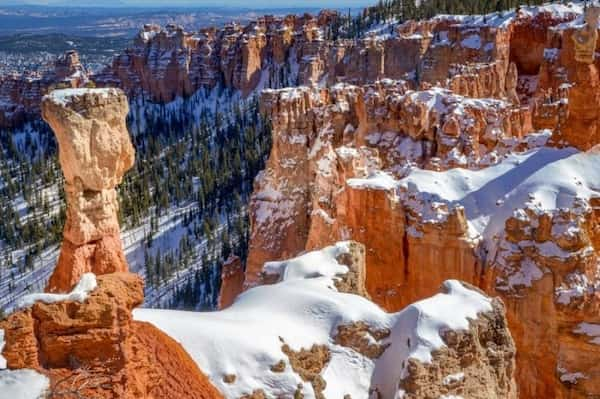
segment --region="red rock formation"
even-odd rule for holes
[[[576,12],[556,14],[545,11],[530,15],[526,12],[521,11],[518,17],[511,26],[510,49],[510,61],[515,63],[520,74],[527,75],[537,75],[545,59],[545,51],[547,47],[547,36],[550,29],[562,23],[574,20],[578,16]]]
[[[598,130],[600,98],[600,80],[598,76],[598,68],[595,64],[595,56],[597,45],[597,25],[600,9],[594,7],[588,9],[585,16],[586,22],[582,27],[575,29],[560,30],[554,34],[560,36],[564,49],[553,49],[553,57],[548,57],[548,61],[540,75],[540,81],[545,89],[545,93],[558,94],[558,99],[552,99],[560,104],[568,104],[567,117],[560,115],[560,107],[554,112],[550,109],[541,109],[554,118],[540,118],[545,122],[556,122],[553,142],[558,145],[569,145],[585,151],[589,149],[600,142],[600,138]],[[558,58],[555,53],[561,53]],[[568,83],[564,82],[566,78]]]
[[[596,238],[597,222],[597,199],[591,199],[592,207],[582,201],[572,210],[563,209],[552,212],[541,212],[533,208],[527,208],[506,221],[505,234],[498,253],[492,263],[495,283],[493,289],[504,298],[507,306],[511,332],[521,348],[530,348],[517,353],[521,371],[517,377],[520,383],[522,397],[592,397],[600,393],[596,377],[600,371],[597,361],[600,350],[582,330],[582,325],[595,325],[599,324],[600,292],[595,288],[598,284],[597,255],[598,243]],[[539,381],[535,385],[529,381]]]
[[[153,25],[146,25],[135,40],[134,47],[114,59],[112,66],[94,78],[99,85],[119,86],[131,95],[145,93],[157,101],[170,101],[179,96],[188,96],[201,88],[212,88],[218,84],[241,91],[246,97],[261,84],[280,86],[289,84],[317,82],[326,72],[326,62],[330,42],[323,40],[323,27],[331,23],[338,15],[324,10],[317,18],[307,14],[303,16],[288,16],[284,18],[262,17],[245,27],[235,24],[226,25],[223,29],[206,28],[197,33],[188,33],[173,24],[163,30]],[[282,82],[281,77],[286,67],[295,71],[289,71]]]
[[[513,18],[498,17],[501,21],[472,18],[441,17],[419,22],[410,21],[397,27],[390,27],[389,37],[368,36],[357,40],[329,40],[326,27],[338,17],[336,13],[322,12],[316,17],[309,16],[263,17],[245,26],[230,24],[221,29],[204,29],[197,33],[189,33],[174,25],[169,25],[163,30],[153,25],[146,25],[136,39],[133,47],[114,59],[112,66],[94,78],[99,85],[120,86],[130,95],[142,92],[157,101],[169,101],[178,96],[187,96],[202,88],[212,88],[218,84],[240,91],[246,96],[261,86],[276,87],[314,84],[322,82],[333,84],[340,81],[355,84],[370,83],[382,78],[407,79],[415,83],[449,84],[446,80],[456,74],[456,65],[478,64],[478,68],[470,68],[466,82],[453,85],[474,86],[481,96],[503,97],[505,93],[504,81],[507,74],[510,61],[514,61],[519,74],[530,73],[542,63],[544,44],[539,33],[550,27],[575,17],[540,13],[533,17],[524,12]],[[536,40],[536,51],[526,53],[528,40]],[[525,34],[525,27],[533,23],[535,28],[531,38]]]
[[[597,361],[597,351],[589,335],[573,331],[592,331],[598,323],[596,310],[599,304],[596,254],[585,237],[595,237],[597,228],[591,214],[581,224],[589,227],[574,239],[567,234],[548,237],[548,230],[571,231],[565,225],[578,218],[566,214],[550,220],[533,221],[523,228],[518,220],[507,220],[507,235],[519,230],[510,246],[523,245],[522,254],[511,253],[512,268],[494,258],[489,260],[480,247],[480,238],[470,236],[464,209],[419,192],[397,186],[389,176],[403,177],[409,164],[439,171],[458,167],[480,169],[496,162],[507,152],[527,149],[532,142],[524,135],[531,130],[527,111],[505,102],[464,98],[442,89],[412,92],[401,82],[382,82],[362,87],[339,85],[329,90],[295,89],[265,92],[260,105],[273,122],[273,148],[266,168],[257,178],[251,206],[252,232],[246,278],[248,287],[261,282],[260,272],[264,261],[281,259],[343,239],[358,240],[366,245],[367,291],[375,301],[388,310],[396,310],[431,294],[447,278],[459,278],[507,300],[509,317],[519,351],[518,362],[521,397],[584,397],[599,390],[594,378],[597,372],[594,360],[577,358],[576,353],[584,349]],[[527,260],[543,250],[530,247],[539,241],[546,250],[557,242],[567,258],[544,255],[531,261],[540,270],[551,270],[552,275],[533,282],[533,288],[506,289],[504,274],[521,276],[530,272]],[[585,292],[581,299],[564,308],[563,292]],[[538,238],[526,236],[536,229],[540,230]],[[581,109],[591,109],[581,96]]]
[[[121,272],[128,269],[120,240],[117,213],[118,205],[115,187],[133,163],[134,153],[125,124],[128,102],[122,91],[114,89],[57,90],[43,98],[43,115],[54,130],[58,140],[60,161],[65,178],[68,209],[60,258],[47,290],[53,292],[67,292],[76,281],[82,280],[69,295],[47,294],[26,299],[18,310],[1,323],[5,342],[3,353],[9,369],[32,369],[45,375],[51,380],[47,398],[207,398],[223,398],[179,344],[150,324],[133,321],[132,310],[144,301],[143,280],[137,275]]]
[[[115,187],[122,179],[125,172],[133,166],[134,150],[130,140],[125,121],[128,110],[128,101],[123,93],[115,89],[81,89],[77,90],[58,90],[45,97],[42,105],[44,118],[54,130],[59,144],[59,155],[61,167],[65,178],[65,189],[67,200],[67,218],[64,229],[64,239],[58,263],[46,289],[50,292],[68,292],[85,272],[103,274],[128,270],[122,247],[118,217],[118,202]]]
[[[3,353],[9,369],[31,368],[49,377],[51,384],[48,398],[71,398],[84,397],[107,398],[222,398],[221,394],[213,387],[180,345],[150,324],[132,320],[131,310],[143,302],[143,283],[139,276],[126,273],[117,273],[98,277],[98,288],[92,292],[84,302],[66,301],[48,304],[37,302],[30,308],[13,313],[1,326],[5,331],[6,344]]]
[[[293,89],[268,92],[262,96],[262,109],[271,117],[273,129],[273,145],[267,166],[257,179],[251,204],[253,228],[246,277],[246,285],[256,284],[264,261],[286,258],[308,248],[318,248],[340,239],[353,238],[368,245],[367,257],[374,257],[367,267],[375,267],[381,260],[394,270],[368,273],[367,282],[371,296],[390,302],[388,309],[397,309],[415,300],[412,296],[394,301],[389,294],[409,281],[396,270],[401,269],[409,242],[405,241],[406,216],[391,192],[348,186],[345,181],[353,177],[365,177],[379,168],[394,170],[394,166],[408,163],[439,170],[458,166],[479,168],[494,161],[510,148],[504,142],[509,137],[522,137],[524,129],[529,129],[521,116],[521,111],[499,101],[473,102],[443,90],[432,90],[424,92],[407,92],[403,82],[387,82],[365,87],[340,86],[328,91]],[[428,243],[439,243],[441,251],[456,247],[458,256],[471,270],[475,262],[471,244],[451,245],[439,238],[445,236],[433,229]],[[372,234],[367,226],[378,232],[389,226],[388,236]],[[436,287],[445,280],[440,274],[428,287]],[[369,208],[375,210],[372,217],[361,212]],[[415,252],[419,252],[420,240],[414,240]],[[475,283],[472,272],[463,279]],[[402,168],[395,168],[397,175],[402,176]],[[390,253],[390,240],[396,243]],[[432,258],[443,255],[432,252]],[[458,228],[457,237],[464,235]]]
[[[87,74],[78,57],[77,51],[71,50],[56,60],[54,67],[44,74],[34,74],[28,73],[5,76],[0,76],[0,128],[5,128],[18,126],[28,120],[38,118],[40,114],[40,103],[43,96],[54,87],[75,88],[83,86],[88,80]]]
[[[230,306],[238,295],[243,291],[244,277],[244,272],[243,265],[240,258],[236,256],[232,256],[222,265],[221,280],[221,285],[219,295],[218,309],[223,309]]]

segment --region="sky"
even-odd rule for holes
[[[0,5],[37,5],[60,6],[98,6],[113,7],[124,6],[155,7],[170,6],[221,7],[228,6],[232,7],[259,8],[316,7],[332,7],[336,8],[355,7],[360,7],[375,3],[377,0],[288,0],[284,1],[272,0],[166,0],[104,0],[100,1],[96,0],[0,0]]]

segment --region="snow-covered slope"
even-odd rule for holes
[[[399,381],[407,375],[407,359],[412,358],[426,363],[432,361],[432,351],[445,346],[440,334],[448,330],[464,330],[469,328],[469,320],[477,319],[479,313],[492,311],[491,300],[479,293],[466,288],[458,281],[447,281],[444,286],[446,292],[414,304],[395,314],[386,313],[370,301],[360,296],[338,292],[334,286],[334,280],[347,272],[348,268],[339,262],[340,256],[349,252],[349,242],[343,242],[316,252],[311,252],[289,261],[268,263],[265,267],[266,272],[280,274],[280,280],[278,284],[256,287],[242,294],[229,309],[212,313],[197,313],[163,310],[141,309],[135,311],[134,317],[139,320],[151,322],[182,344],[217,387],[229,398],[236,398],[262,389],[267,397],[293,397],[299,386],[305,398],[317,397],[313,385],[306,383],[291,366],[290,351],[299,352],[322,345],[326,347],[330,357],[320,373],[326,385],[322,393],[328,398],[341,398],[348,394],[353,398],[368,398],[370,390],[377,389],[385,399],[397,395]],[[335,336],[339,327],[352,325],[358,321],[369,325],[369,338],[372,344],[386,349],[380,357],[371,358],[339,343]]]
[[[415,168],[403,179],[395,180],[389,174],[379,171],[366,179],[349,179],[348,184],[355,188],[397,189],[402,200],[426,222],[430,219],[434,222],[446,215],[438,210],[441,203],[447,204],[449,209],[456,207],[463,207],[469,224],[469,232],[472,237],[492,243],[495,236],[503,230],[505,221],[518,210],[529,204],[543,211],[564,208],[572,208],[575,202],[600,194],[597,182],[600,181],[600,152],[583,153],[571,148],[560,149],[548,147],[540,147],[524,153],[515,153],[508,155],[499,164],[480,170],[471,170],[459,168],[439,172]]]
[[[49,380],[44,376],[32,370],[22,369],[24,370],[0,370],[0,397],[8,399],[40,399],[44,397],[44,392],[49,388]]]

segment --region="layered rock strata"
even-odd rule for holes
[[[58,263],[47,287],[48,292],[68,292],[85,272],[92,272],[98,275],[128,270],[122,247],[118,217],[118,200],[115,188],[121,181],[125,172],[133,166],[134,150],[130,140],[125,120],[128,110],[128,101],[123,92],[116,89],[73,89],[54,91],[43,99],[42,106],[43,117],[53,129],[59,144],[59,160],[65,179],[65,189],[67,204],[67,216],[64,229],[64,238]]]

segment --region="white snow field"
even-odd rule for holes
[[[347,267],[338,263],[336,257],[349,251],[349,243],[343,242],[318,251],[310,252],[289,261],[267,263],[264,271],[280,274],[280,281],[273,285],[260,286],[244,292],[230,308],[217,312],[207,313],[145,309],[134,310],[134,319],[150,322],[181,343],[216,386],[229,398],[236,398],[262,388],[267,397],[294,397],[294,393],[301,382],[304,398],[314,398],[315,394],[311,385],[305,382],[293,370],[281,347],[285,342],[294,350],[309,349],[315,344],[328,346],[332,358],[321,374],[327,383],[324,395],[329,398],[341,398],[348,394],[355,398],[368,398],[370,388],[378,388],[383,397],[394,397],[398,389],[396,384],[405,374],[406,359],[413,358],[426,362],[431,361],[431,353],[444,345],[439,332],[450,329],[463,330],[468,328],[469,319],[476,319],[479,313],[492,311],[491,300],[479,293],[465,288],[459,281],[447,281],[444,285],[446,292],[416,303],[395,314],[388,314],[373,303],[361,296],[337,292],[334,286],[334,279],[347,272]],[[393,343],[380,358],[373,360],[349,348],[337,345],[334,340],[338,325],[345,325],[361,320],[376,329],[389,328],[392,334],[381,343]],[[274,372],[269,369],[282,360],[287,364],[283,372]],[[224,375],[236,375],[236,382],[230,384],[223,382]]]
[[[0,370],[0,399],[42,399],[46,391],[49,387],[49,379],[33,370],[24,369],[20,370]]]

